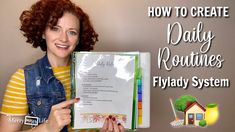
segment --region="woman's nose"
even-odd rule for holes
[[[63,42],[67,42],[68,41],[68,37],[66,32],[62,32],[60,36],[60,40]]]

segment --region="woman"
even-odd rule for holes
[[[33,129],[27,130],[29,131],[58,132],[72,130],[67,127],[71,121],[71,114],[70,105],[79,101],[79,98],[74,99],[70,99],[70,54],[74,51],[88,51],[92,50],[94,45],[98,40],[98,36],[90,23],[88,15],[83,12],[81,8],[80,8],[69,0],[40,0],[32,6],[30,10],[27,10],[22,13],[20,18],[21,22],[21,30],[29,43],[35,48],[39,47],[46,52],[45,56],[32,65],[25,66],[23,69],[19,69],[11,78],[7,86],[1,111],[0,126],[0,131],[20,131],[23,125],[20,121],[24,119],[25,115],[28,115],[32,117],[37,117],[39,120],[39,125]],[[120,132],[124,131],[124,127],[116,122],[115,118],[109,116],[105,121],[103,126],[100,130],[103,132],[110,131]]]

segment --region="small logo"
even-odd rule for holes
[[[25,116],[24,124],[33,126],[37,126],[39,122],[39,118],[38,117],[30,116]]]

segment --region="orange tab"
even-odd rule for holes
[[[142,109],[142,102],[138,102],[138,109]]]

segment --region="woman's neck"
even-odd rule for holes
[[[70,64],[70,56],[69,56],[65,58],[61,58],[48,54],[47,54],[49,62],[52,67],[63,67],[71,65]]]

